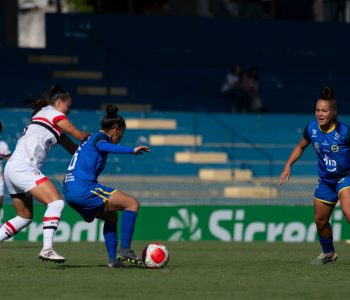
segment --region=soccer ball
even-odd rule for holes
[[[153,242],[153,243],[148,244],[144,249],[142,253],[142,259],[147,268],[161,268],[166,266],[169,260],[169,253],[167,247],[161,243],[157,242]]]

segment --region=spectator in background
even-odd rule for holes
[[[9,159],[11,152],[8,145],[5,141],[1,140],[0,141],[0,161],[1,159],[0,168],[0,227],[2,224],[2,209],[4,194],[4,182],[2,169],[2,165],[4,158],[7,160]],[[2,134],[3,128],[3,124],[1,120],[0,122],[0,135]]]
[[[249,109],[248,103],[249,99],[247,93],[242,87],[243,72],[241,63],[233,66],[227,74],[226,79],[221,88],[221,92],[224,97],[229,99],[231,110],[235,112],[247,112]]]
[[[242,87],[246,94],[247,94],[248,100],[248,112],[256,113],[257,112],[265,112],[266,110],[263,105],[259,93],[259,68],[253,65],[243,77],[242,80]]]

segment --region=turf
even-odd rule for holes
[[[40,262],[37,257],[42,243],[7,242],[0,245],[0,299],[19,299],[23,300],[34,299],[177,299],[293,299],[346,299],[350,293],[349,277],[350,271],[350,247],[343,243],[335,243],[339,258],[336,263],[318,266],[310,265],[310,260],[316,257],[320,251],[318,243],[267,243],[181,242],[174,243],[166,242],[170,253],[170,261],[167,268],[156,270],[134,267],[123,269],[107,269],[104,243],[56,243],[57,252],[67,257],[67,263],[59,265],[48,262]],[[134,242],[135,251],[140,253],[146,242]]]

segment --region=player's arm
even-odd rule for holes
[[[98,142],[96,146],[97,146],[98,150],[105,152],[117,154],[132,154],[139,155],[143,153],[144,152],[150,152],[150,151],[149,147],[145,146],[131,147],[118,145],[107,142],[102,140]]]
[[[288,159],[280,176],[279,183],[281,185],[283,184],[285,179],[289,180],[290,175],[291,171],[291,167],[301,156],[306,148],[310,143],[310,140],[303,136],[300,141],[297,145],[293,150]]]
[[[74,154],[76,150],[77,150],[79,146],[70,139],[66,134],[62,134],[58,143],[71,154]]]
[[[62,130],[81,142],[87,139],[90,135],[90,134],[84,131],[78,130],[67,118],[60,120],[56,123]]]

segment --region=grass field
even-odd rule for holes
[[[258,243],[189,242],[167,243],[170,254],[170,261],[167,268],[155,270],[133,267],[122,269],[110,269],[106,267],[104,243],[56,243],[57,252],[67,257],[66,263],[59,265],[47,262],[40,262],[37,257],[42,243],[8,242],[0,245],[0,299],[25,299],[185,299],[322,299],[346,299],[350,294],[349,276],[350,272],[350,247],[340,242],[335,244],[339,258],[335,264],[318,266],[310,265],[310,260],[319,254],[320,250],[318,243]],[[135,249],[139,254],[146,242],[134,242]]]

